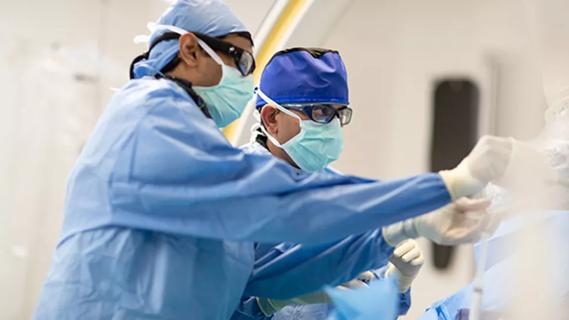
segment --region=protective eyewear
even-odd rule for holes
[[[199,33],[194,33],[198,38],[214,50],[219,51],[233,58],[237,69],[244,76],[252,74],[255,69],[255,61],[252,54],[227,42]],[[148,51],[136,57],[132,62],[130,68],[130,79],[134,77],[133,69],[135,64],[140,61],[148,58],[151,51],[159,42],[177,39],[183,34],[184,30],[179,31],[178,28],[167,26],[161,26],[168,30],[173,29],[172,31],[166,32],[153,41],[148,50]],[[167,72],[175,68],[181,59],[177,56],[165,66],[162,68],[161,72]]]
[[[203,41],[215,51],[219,51],[231,57],[234,61],[236,66],[239,71],[243,76],[247,76],[253,73],[256,67],[254,58],[252,54],[244,50],[225,41],[199,33],[194,32],[195,36]]]
[[[307,115],[311,120],[318,123],[325,124],[329,123],[336,117],[339,119],[341,126],[345,126],[351,122],[352,114],[352,109],[347,106],[343,106],[339,109],[335,108],[333,104],[313,104],[303,105],[291,104],[287,104],[282,106],[283,107],[300,111]]]

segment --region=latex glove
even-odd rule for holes
[[[270,316],[289,305],[317,304],[324,303],[329,304],[331,301],[327,294],[323,291],[304,295],[290,299],[285,300],[281,300],[259,297],[256,299],[259,307],[265,316]],[[375,276],[370,272],[365,272],[357,276],[359,277],[336,287],[338,289],[346,290],[362,288],[363,287],[367,287],[366,279],[371,279]]]
[[[410,288],[412,283],[418,274],[424,263],[424,257],[416,241],[409,239],[402,242],[395,248],[394,252],[389,259],[390,262],[385,273],[386,278],[397,274],[400,293],[405,293]]]
[[[490,206],[490,201],[486,199],[477,199],[461,198],[453,203],[424,215],[387,226],[383,228],[383,236],[387,243],[395,247],[404,240],[413,238],[424,237],[436,243],[443,245],[452,245],[475,242],[479,240],[484,233],[492,234],[498,224],[497,216],[488,214],[486,209]]]
[[[471,196],[477,194],[483,190],[487,183],[496,179],[503,175],[508,165],[512,151],[512,139],[492,136],[483,136],[470,153],[456,168],[439,172],[453,200],[466,196]]]

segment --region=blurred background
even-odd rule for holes
[[[346,127],[346,150],[335,166],[344,172],[380,179],[387,179],[455,166],[481,135],[487,133],[526,139],[534,136],[542,129],[545,106],[541,76],[527,21],[527,13],[520,0],[276,0],[225,0],[252,31],[260,47],[264,44],[265,55],[286,47],[299,46],[325,47],[339,50],[348,69],[351,105],[355,112],[352,124]],[[66,178],[82,146],[113,92],[111,88],[121,87],[128,79],[128,68],[132,59],[146,48],[133,43],[134,36],[147,33],[146,24],[156,19],[168,5],[161,0],[36,0],[4,1],[0,1],[0,151],[0,279],[0,319],[30,319],[57,240],[62,218]],[[433,246],[425,241],[421,243],[429,260],[413,287],[413,306],[405,319],[415,319],[430,304],[462,287],[472,279],[474,268],[471,248],[467,246],[452,249]],[[235,144],[248,141],[251,114],[246,114],[228,133]]]

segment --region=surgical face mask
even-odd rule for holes
[[[302,169],[309,172],[315,172],[323,169],[332,162],[338,159],[343,149],[343,135],[339,120],[335,119],[327,124],[321,124],[308,120],[302,120],[299,116],[278,104],[259,90],[256,92],[268,103],[275,106],[281,111],[289,116],[295,118],[299,121],[300,131],[297,135],[290,139],[285,143],[281,144],[272,136],[271,136],[261,124],[261,129],[271,142],[285,151],[296,164]]]
[[[238,118],[239,118],[246,106],[253,96],[254,88],[252,75],[243,77],[237,69],[226,65],[216,53],[206,44],[202,41],[198,39],[198,43],[210,56],[215,61],[222,67],[222,78],[218,84],[210,87],[194,86],[193,88],[198,95],[205,101],[209,112],[217,127],[221,128],[225,127]]]

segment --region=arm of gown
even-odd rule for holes
[[[268,245],[261,244],[256,249],[256,259],[254,269],[245,290],[245,295],[267,297],[277,299],[288,299],[320,290],[326,285],[334,286],[342,284],[355,278],[364,271],[376,269],[386,264],[388,257],[393,253],[393,248],[385,242],[380,230],[374,230],[361,235],[351,236],[336,242],[318,245],[311,245],[295,244],[282,251],[283,245],[273,246],[267,250]]]
[[[289,164],[270,156],[249,154],[230,145],[211,121],[206,121],[197,108],[181,97],[149,98],[149,110],[128,138],[114,167],[109,189],[112,224],[176,234],[230,240],[250,240],[262,242],[276,242],[321,243],[333,241],[352,234],[357,234],[431,211],[450,202],[450,196],[439,174],[425,174],[403,179],[381,182],[353,177],[322,173],[300,178]]]

